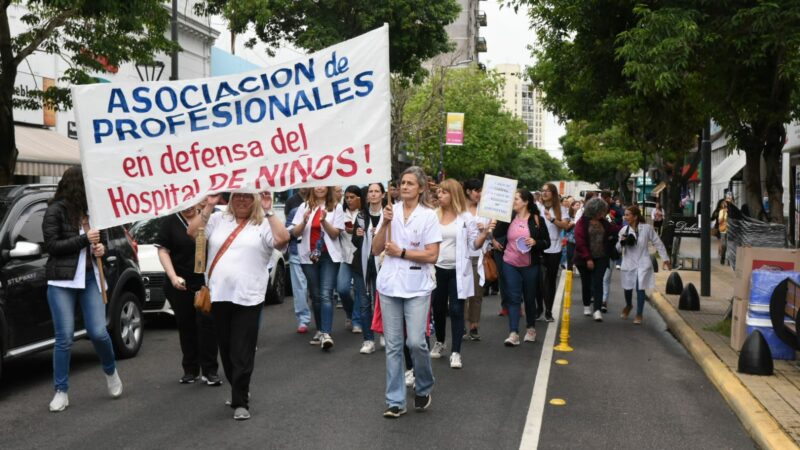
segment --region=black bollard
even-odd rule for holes
[[[683,290],[683,283],[681,277],[677,271],[673,271],[668,278],[666,285],[666,293],[670,295],[680,295]]]
[[[696,311],[700,311],[700,304],[699,295],[696,288],[692,283],[688,283],[681,293],[679,301],[679,309],[683,310]]]
[[[738,363],[738,372],[753,375],[772,375],[774,370],[771,352],[765,338],[759,330],[754,330],[745,341],[740,353]]]

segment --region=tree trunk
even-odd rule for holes
[[[0,186],[12,184],[13,175],[14,171],[18,152],[16,146],[14,124],[12,100],[16,71],[14,67],[13,73],[7,73],[8,66],[4,66],[4,70],[0,87]]]
[[[782,151],[786,136],[786,130],[782,123],[770,127],[763,151],[765,166],[765,181],[769,204],[769,221],[775,223],[784,223],[782,163]]]
[[[762,192],[761,185],[761,156],[762,150],[760,146],[743,145],[746,156],[746,164],[743,170],[744,188],[744,200],[743,205],[746,204],[748,208],[750,216],[754,218],[761,218],[763,215]]]

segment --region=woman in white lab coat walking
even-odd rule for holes
[[[621,278],[626,304],[621,314],[621,319],[627,319],[632,309],[632,292],[636,289],[637,297],[637,309],[634,324],[641,324],[644,305],[646,297],[645,289],[653,289],[655,285],[653,273],[654,272],[648,244],[652,243],[662,259],[667,270],[672,268],[665,247],[652,226],[644,222],[640,209],[636,206],[630,206],[625,210],[624,219],[628,224],[619,231],[619,239],[617,245],[622,254]]]

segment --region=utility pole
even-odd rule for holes
[[[176,45],[178,42],[178,5],[177,0],[172,0],[171,34],[171,39]],[[171,71],[170,80],[178,80],[178,49],[172,51],[171,58]]]
[[[701,221],[700,225],[701,229],[701,296],[710,296],[711,290],[711,235],[710,224],[711,180],[711,160],[710,123],[710,119],[705,122],[702,134],[701,153]]]

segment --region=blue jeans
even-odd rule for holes
[[[636,285],[637,299],[637,311],[636,315],[640,316],[643,314],[643,310],[646,298],[646,294],[645,290],[639,289],[638,274],[637,277]],[[626,306],[631,307],[632,305],[632,294],[633,290],[624,290],[624,295],[626,303]]]
[[[290,270],[290,277],[292,286],[292,290],[295,314],[298,326],[307,326],[310,321],[310,312],[307,299],[307,281],[301,265],[299,256],[295,254],[290,254],[289,258]]]
[[[525,302],[525,311],[527,328],[533,328],[535,324],[535,301],[536,294],[540,277],[540,265],[521,267],[516,267],[507,263],[503,262],[502,269],[502,275],[505,281],[504,284],[508,291],[508,312],[509,328],[510,332],[518,332],[520,317],[520,308],[523,301]]]
[[[426,338],[426,329],[428,316],[430,308],[430,296],[423,296],[410,298],[392,297],[380,295],[381,309],[386,345],[386,402],[389,408],[394,406],[405,408],[406,402],[406,389],[404,377],[405,366],[403,353],[404,339],[404,318],[406,326],[406,344],[410,350],[415,378],[416,395],[425,396],[430,394],[434,385],[434,380],[429,350]]]
[[[360,313],[360,320],[362,324],[363,336],[364,341],[374,341],[374,333],[371,328],[373,319],[374,305],[377,294],[375,286],[376,280],[372,279],[366,284],[364,296],[362,299]]]
[[[330,334],[332,330],[333,316],[334,312],[333,299],[333,294],[339,269],[339,263],[334,263],[327,252],[323,252],[317,263],[311,264],[302,264],[303,271],[307,280],[309,293],[311,298],[314,312],[315,323],[318,331],[325,333]]]
[[[53,286],[48,286],[47,295],[55,332],[55,344],[53,354],[54,384],[57,391],[67,392],[68,388],[71,346],[73,341],[75,322],[75,301],[80,302],[80,307],[83,314],[85,328],[89,337],[102,364],[103,370],[108,376],[115,372],[115,358],[111,339],[106,328],[105,306],[102,300],[102,296],[97,286],[93,270],[87,270],[84,289],[65,288]]]
[[[354,327],[363,327],[360,320],[361,312],[361,306],[365,293],[365,288],[363,278],[360,274],[353,270],[352,265],[345,263],[340,263],[337,281],[337,291],[342,302],[346,313],[351,320]],[[353,289],[355,296],[351,295],[351,280]]]

